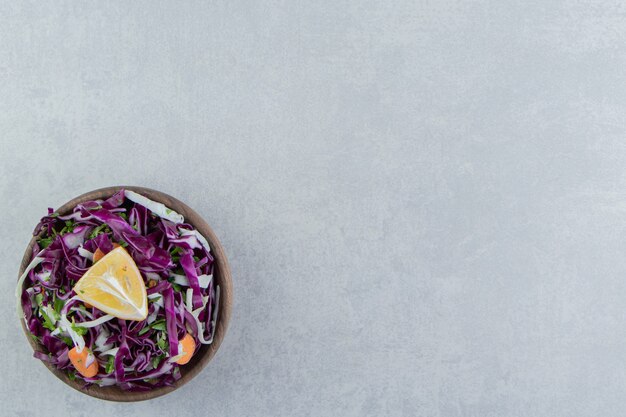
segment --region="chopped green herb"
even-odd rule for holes
[[[122,212],[118,213],[119,216],[125,220],[128,220],[128,216],[127,215],[125,212]]]
[[[59,215],[59,213],[58,212],[54,212],[50,214],[49,213],[48,217],[58,217]]]
[[[151,325],[152,329],[164,331],[166,330],[166,324],[164,323],[159,323],[159,324],[152,326]]]
[[[74,318],[72,318],[72,322],[71,327],[76,333],[82,336],[88,333],[88,329],[84,327],[75,325]]]
[[[168,344],[166,340],[165,332],[159,332],[159,336],[157,338],[157,345],[165,354],[167,351]]]
[[[58,337],[69,347],[73,347],[74,345],[72,339],[68,337],[64,336],[56,336]]]
[[[114,365],[115,357],[116,356],[110,355],[105,368],[105,372],[108,374],[112,373],[115,367]]]
[[[39,293],[35,295],[35,301],[38,307],[41,307],[43,302],[43,294],[41,293]]]
[[[199,257],[195,256],[193,256],[193,260],[196,262],[198,262],[200,260]]]
[[[156,297],[152,298],[148,298],[148,301],[153,303],[161,299],[162,297],[163,296],[159,295]]]
[[[164,319],[162,319],[157,321],[156,321],[150,325],[151,328],[156,330],[165,331],[166,329],[166,323]]]
[[[73,328],[75,332],[82,336],[88,333],[88,329],[84,327],[77,326],[73,327]]]
[[[172,255],[181,254],[183,251],[181,247],[176,246],[176,247],[170,251],[171,256]]]
[[[152,358],[151,362],[154,369],[156,369],[161,361],[163,360],[165,356],[164,355],[160,355]]]
[[[65,301],[59,298],[55,297],[54,304],[54,309],[59,315],[61,311],[65,304]]]
[[[41,238],[37,241],[39,245],[42,249],[46,248],[53,242],[53,238],[51,237],[44,237],[46,238]]]
[[[51,319],[45,312],[43,309],[40,309],[40,311],[44,320],[43,327],[52,331],[53,331],[57,328],[54,326],[54,322]]]
[[[34,335],[35,334],[30,334],[30,336],[35,342],[40,343],[40,338]]]
[[[75,223],[71,220],[67,220],[66,222],[65,220],[65,225],[58,234],[62,235],[73,231],[75,227]]]
[[[150,326],[146,326],[137,334],[140,336],[146,333],[151,330]]]
[[[178,292],[181,292],[182,291],[182,287],[179,285],[173,282],[171,284],[174,290]]]
[[[102,224],[98,226],[90,233],[89,238],[90,239],[92,239],[102,233],[108,232],[110,230],[104,230],[109,228],[108,227],[106,224]]]
[[[129,245],[128,244],[126,241],[120,240],[122,241],[119,241],[120,246],[121,246],[125,248]]]
[[[75,371],[68,371],[68,377],[71,381],[75,381],[76,378]]]
[[[55,322],[59,320],[60,318],[60,314],[56,311],[54,310],[54,306],[53,309],[50,311],[52,315],[52,317],[51,317],[54,321]]]

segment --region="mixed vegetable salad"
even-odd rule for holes
[[[106,200],[90,201],[77,205],[69,215],[60,215],[51,209],[34,230],[36,238],[31,261],[18,282],[17,290],[19,315],[23,318],[32,338],[42,346],[43,351],[35,352],[34,356],[67,373],[70,379],[83,379],[85,384],[116,385],[126,390],[144,390],[172,384],[180,377],[180,366],[186,364],[203,344],[212,344],[219,306],[219,288],[213,280],[214,259],[207,240],[178,213],[133,191],[122,189]]]

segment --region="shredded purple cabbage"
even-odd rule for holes
[[[179,341],[188,333],[195,339],[197,352],[201,345],[201,340],[211,340],[214,330],[211,319],[216,302],[216,288],[212,278],[205,288],[200,285],[198,276],[212,276],[214,262],[209,248],[202,245],[194,235],[180,233],[181,229],[194,230],[191,225],[184,223],[177,224],[159,216],[143,205],[131,201],[122,189],[106,200],[87,201],[76,206],[70,214],[60,216],[51,209],[35,228],[36,243],[33,248],[32,259],[40,262],[28,272],[18,293],[26,325],[33,337],[41,346],[41,351],[35,352],[34,357],[49,363],[66,372],[71,379],[82,378],[86,384],[117,385],[126,390],[144,390],[173,384],[180,376],[180,366],[170,359],[179,354]],[[93,263],[91,257],[97,249],[106,254],[114,248],[114,243],[124,246],[136,263],[145,281],[148,295],[148,319],[141,321],[111,320],[90,328],[72,325],[72,329],[82,336],[86,347],[94,355],[99,366],[99,373],[94,378],[85,378],[75,370],[68,358],[68,351],[76,345],[60,323],[62,316],[76,325],[103,317],[105,313],[93,307],[88,308],[74,296],[73,287]]]

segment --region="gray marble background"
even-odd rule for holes
[[[626,5],[621,1],[273,1],[0,2],[0,261],[4,269],[0,310],[1,416],[153,416],[619,416],[626,406]],[[173,194],[201,212],[220,235],[232,263],[236,295],[231,328],[214,362],[193,382],[167,397],[144,403],[122,405],[97,401],[66,388],[33,359],[15,318],[13,293],[18,265],[32,229],[48,206],[56,207],[81,192],[113,184],[143,185]]]

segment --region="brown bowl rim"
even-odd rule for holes
[[[160,202],[184,216],[186,222],[195,227],[209,241],[215,261],[214,278],[220,287],[220,303],[218,312],[217,325],[213,342],[209,345],[202,345],[200,349],[188,364],[180,367],[182,377],[171,386],[160,387],[147,391],[125,391],[117,386],[102,387],[95,385],[84,387],[84,381],[78,379],[71,381],[66,373],[46,362],[41,361],[56,377],[74,389],[82,393],[96,398],[110,401],[123,402],[144,401],[162,396],[172,392],[184,385],[196,376],[205,368],[215,355],[225,336],[230,319],[232,307],[232,280],[230,268],[223,248],[219,240],[210,226],[197,212],[181,201],[163,192],[141,186],[110,186],[87,192],[76,197],[61,206],[56,211],[62,215],[70,212],[79,203],[96,199],[105,199],[121,189],[131,190],[143,195],[155,201]],[[20,266],[18,278],[30,262],[36,237],[32,237],[27,247]],[[42,351],[42,345],[31,338],[23,319],[19,318],[25,335],[34,351]]]

